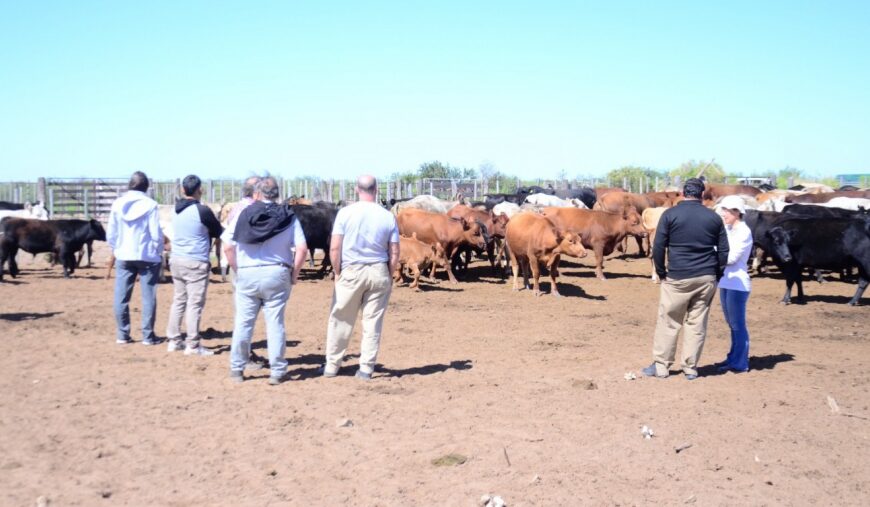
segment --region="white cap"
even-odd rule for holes
[[[740,196],[734,195],[730,195],[725,197],[719,202],[718,207],[722,208],[731,209],[735,209],[741,213],[741,214],[745,214],[745,204],[744,200]]]

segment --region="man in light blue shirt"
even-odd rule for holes
[[[230,379],[236,382],[243,382],[243,372],[250,358],[251,337],[259,310],[263,309],[266,327],[270,372],[269,385],[277,385],[284,381],[288,363],[284,357],[286,345],[284,318],[286,304],[307,254],[307,245],[301,226],[289,206],[277,203],[280,188],[274,178],[266,177],[257,182],[255,200],[232,220],[221,238],[225,245],[224,252],[230,265],[236,273],[235,290],[235,322],[231,346]]]
[[[159,224],[157,203],[146,195],[149,185],[149,179],[143,172],[137,171],[131,176],[126,193],[113,202],[108,220],[107,241],[116,260],[116,274],[113,309],[117,325],[117,344],[132,344],[129,305],[137,274],[140,278],[142,297],[142,321],[143,345],[155,345],[158,341],[153,330],[156,317],[156,287],[162,265],[162,254],[164,246],[163,234]]]
[[[362,311],[362,336],[357,379],[370,380],[377,360],[384,316],[392,288],[392,274],[395,270],[399,259],[399,236],[398,227],[394,216],[377,204],[377,181],[373,176],[365,175],[358,179],[356,189],[359,198],[358,202],[339,210],[334,223],[330,245],[330,257],[335,274],[335,290],[327,329],[326,362],[322,370],[325,377],[335,377],[340,369],[357,316]]]

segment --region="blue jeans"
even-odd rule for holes
[[[749,335],[746,323],[746,306],[750,292],[720,288],[720,299],[725,319],[731,330],[731,347],[724,364],[731,369],[739,371],[745,371],[749,369]]]
[[[154,263],[143,261],[127,261],[117,260],[116,265],[116,272],[113,309],[117,325],[117,340],[131,341],[130,333],[131,329],[129,306],[137,274],[140,276],[142,299],[142,328],[143,340],[155,340],[154,327],[156,316],[156,289],[162,263]]]
[[[266,327],[268,354],[272,377],[281,377],[286,373],[288,364],[285,355],[286,343],[284,317],[286,304],[291,292],[291,271],[283,266],[262,266],[256,267],[240,268],[237,272],[235,282],[235,320],[231,345],[230,364],[231,371],[243,372],[250,356],[251,342],[254,328],[259,311],[263,309]]]

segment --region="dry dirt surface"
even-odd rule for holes
[[[376,374],[370,383],[354,378],[358,331],[340,376],[329,380],[315,375],[322,361],[332,282],[307,277],[294,288],[288,308],[288,356],[292,380],[278,386],[267,386],[267,371],[251,372],[242,385],[228,381],[228,352],[233,321],[232,287],[214,275],[204,319],[205,345],[218,353],[212,357],[188,357],[157,347],[115,345],[111,281],[104,280],[105,245],[94,258],[98,268],[81,270],[69,281],[42,259],[19,254],[23,275],[0,286],[0,505],[34,505],[40,496],[55,505],[472,506],[485,494],[498,494],[510,505],[867,505],[870,494],[870,345],[868,308],[845,305],[856,286],[833,280],[823,285],[807,281],[808,304],[781,306],[782,280],[757,277],[748,308],[752,358],[750,373],[715,375],[711,364],[725,357],[730,342],[717,297],[711,315],[700,379],[689,383],[677,370],[668,380],[640,378],[639,369],[649,363],[658,295],[645,259],[610,258],[605,264],[606,282],[592,277],[592,258],[562,266],[562,298],[514,292],[480,260],[472,265],[468,283],[428,285],[419,293],[397,286],[391,300]],[[159,287],[158,335],[164,336],[172,286]],[[133,305],[134,330],[140,321],[138,288]],[[264,333],[258,326],[255,347],[264,355]],[[642,426],[653,429],[652,439],[642,437]]]

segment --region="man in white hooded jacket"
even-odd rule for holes
[[[149,179],[143,172],[137,171],[131,177],[128,185],[129,191],[115,201],[112,205],[107,228],[107,242],[112,249],[116,262],[116,276],[114,292],[114,313],[117,324],[117,344],[132,344],[129,305],[137,274],[140,278],[142,295],[142,329],[144,346],[159,343],[154,333],[156,313],[156,289],[162,263],[161,255],[164,247],[164,238],[159,224],[157,203],[145,194],[149,186]]]

